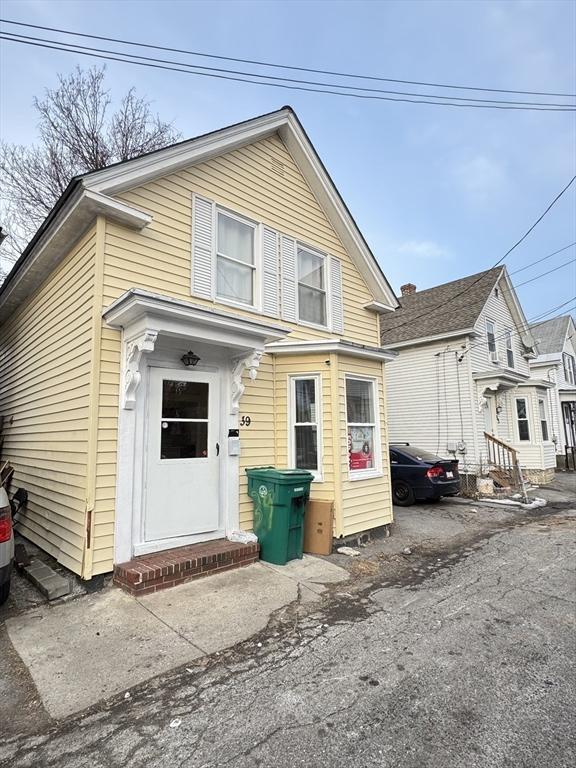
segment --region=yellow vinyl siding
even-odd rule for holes
[[[88,471],[88,440],[94,282],[95,228],[91,228],[75,246],[34,294],[28,298],[0,329],[0,412],[5,418],[3,455],[15,468],[13,488],[25,487],[29,494],[27,509],[20,517],[18,527],[22,534],[47,551],[61,563],[77,574],[82,573],[86,525],[86,482]]]
[[[340,442],[340,469],[342,476],[342,512],[341,529],[337,531],[337,535],[349,535],[392,522],[392,506],[389,467],[384,366],[380,362],[361,359],[340,357],[338,364],[338,380],[340,424],[339,438]],[[347,374],[371,377],[377,382],[380,429],[380,442],[382,454],[382,476],[368,479],[350,480],[348,466],[347,420],[346,408],[345,382]]]

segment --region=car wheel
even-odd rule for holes
[[[9,580],[0,586],[0,605],[6,602],[9,596],[10,590],[10,580]]]
[[[396,505],[403,506],[408,506],[413,504],[415,499],[413,490],[406,482],[399,480],[394,483],[392,488],[393,496],[393,501]]]

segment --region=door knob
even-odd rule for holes
[[[218,442],[216,444],[216,455],[219,456],[220,448],[220,446]]]

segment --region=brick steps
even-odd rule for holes
[[[144,595],[214,573],[218,573],[248,565],[258,561],[259,557],[259,544],[239,544],[222,539],[201,543],[136,557],[130,561],[115,565],[112,579],[115,585],[136,596]]]

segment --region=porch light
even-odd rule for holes
[[[195,354],[191,351],[186,352],[181,358],[182,363],[187,367],[195,367],[200,360],[200,357]]]

